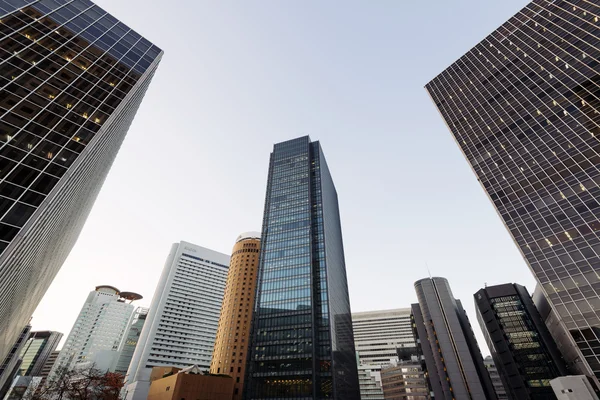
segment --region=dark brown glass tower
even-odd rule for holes
[[[561,320],[559,329],[568,331],[569,345],[562,346],[572,367],[586,374],[600,376],[600,187],[600,6],[598,2],[581,0],[562,1],[534,0],[425,86],[477,177],[490,199]],[[554,337],[561,337],[560,332],[553,332]]]
[[[139,106],[162,55],[161,50],[89,0],[0,0],[0,359],[4,358],[26,324],[76,241],[107,174]]]
[[[240,400],[242,396],[246,363],[250,340],[250,331],[253,313],[260,251],[260,232],[248,232],[240,235],[237,239],[232,251],[227,280],[216,337],[210,372],[214,374],[225,374],[231,376],[234,380],[233,400]]]

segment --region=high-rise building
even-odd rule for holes
[[[510,398],[525,399],[553,398],[553,391],[550,385],[550,380],[567,374],[566,365],[540,314],[536,308],[526,288],[517,284],[504,284],[482,288],[474,295],[478,321],[505,389]]]
[[[12,0],[0,2],[0,138],[0,299],[0,359],[4,358],[26,324],[74,245],[162,56],[161,50],[89,0]]]
[[[111,369],[119,355],[118,350],[134,311],[134,306],[130,303],[143,297],[132,292],[120,292],[117,288],[106,285],[96,287],[94,291],[90,292],[63,346],[50,374],[50,377],[63,369],[70,370],[92,366],[103,371]]]
[[[430,400],[431,398],[425,375],[426,373],[418,360],[411,360],[407,361],[402,361],[384,367],[381,371],[384,400]],[[361,400],[366,400],[370,398],[361,396]]]
[[[55,351],[63,335],[62,333],[53,331],[36,331],[31,333],[20,354],[22,361],[19,371],[19,375],[26,376],[41,376],[42,370],[51,354]]]
[[[313,142],[306,136],[276,144],[270,158],[262,233],[262,242],[256,304],[255,302],[249,364],[244,399],[299,398],[358,400],[359,388],[339,210],[336,190],[319,142]]]
[[[560,319],[560,328],[569,332],[571,346],[578,349],[572,355],[565,353],[571,366],[583,374],[600,376],[600,239],[599,235],[600,195],[600,95],[599,86],[600,34],[598,30],[600,10],[596,1],[575,0],[569,1],[534,0],[425,86],[481,185],[489,197]]]
[[[22,329],[20,334],[12,345],[10,350],[0,365],[0,399],[3,399],[10,387],[13,379],[18,373],[22,360],[20,357],[21,352],[29,336],[31,329],[31,325],[28,324]]]
[[[413,305],[413,320],[418,341],[423,351],[429,380],[436,399],[450,400],[454,399],[495,400],[496,396],[491,380],[484,366],[482,357],[469,321],[460,300],[454,298],[448,282],[445,278],[434,277],[420,280],[415,283],[415,288],[418,300],[418,304]]]
[[[210,371],[214,374],[226,374],[234,378],[233,400],[241,400],[242,397],[251,326],[255,296],[260,249],[260,232],[247,232],[238,236],[232,252],[216,338]]]
[[[40,375],[42,378],[41,384],[42,386],[49,375],[60,353],[60,351],[53,351],[49,356],[46,362],[41,371]]]
[[[397,349],[406,347],[414,349],[415,345],[411,323],[411,308],[352,313],[352,319],[355,347],[359,357],[358,362],[359,383],[361,395],[361,399],[380,400],[384,399],[381,377],[381,370],[383,366],[399,361]]]
[[[135,311],[132,320],[126,333],[123,337],[119,349],[119,355],[115,367],[113,368],[114,372],[126,375],[139,339],[149,311],[149,309],[144,307],[138,307]]]
[[[209,370],[212,357],[229,266],[230,256],[183,241],[172,245],[152,300],[148,314],[126,376],[125,396],[127,400],[146,400],[150,386],[150,377],[153,367],[161,366],[185,368],[195,365],[204,370]]]
[[[504,385],[493,360],[492,356],[487,356],[484,360],[484,365],[488,372],[498,400],[507,400],[509,399],[505,390]]]

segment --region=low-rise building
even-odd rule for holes
[[[224,375],[206,374],[196,365],[183,369],[171,367],[154,367],[151,372],[149,393],[146,400],[231,400],[233,395],[234,381],[230,376]]]

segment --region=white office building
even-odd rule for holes
[[[113,286],[103,285],[95,288],[88,296],[49,375],[53,375],[59,370],[65,367],[70,370],[92,366],[105,371],[110,369],[118,355],[119,346],[131,320],[135,308],[130,302],[143,298],[139,295],[131,292],[121,292]]]
[[[132,382],[125,387],[126,400],[146,400],[150,384],[149,380],[152,367],[161,366],[188,367],[196,364],[202,369],[208,370],[210,366],[230,260],[230,256],[185,242],[173,244],[154,295],[147,318],[137,345],[125,381]]]
[[[411,323],[411,309],[406,307],[401,309],[385,310],[353,313],[352,318],[355,346],[358,355],[359,363],[358,368],[361,399],[366,400],[383,400],[384,398],[381,380],[381,370],[383,366],[398,363],[398,349],[406,348],[409,354],[415,346]]]

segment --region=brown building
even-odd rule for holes
[[[183,369],[168,367],[154,367],[152,371],[150,380],[151,384],[147,400],[231,400],[233,393],[233,378],[223,375],[205,375],[197,365]]]
[[[431,399],[428,387],[420,362],[409,362],[383,368],[381,372],[382,386],[385,400],[427,400]]]
[[[232,251],[227,281],[216,338],[210,371],[214,374],[228,374],[234,379],[234,387],[233,400],[241,400],[242,396],[247,352],[249,343],[250,329],[252,318],[257,278],[257,273],[260,250],[260,234],[256,232],[249,232],[239,235]]]

